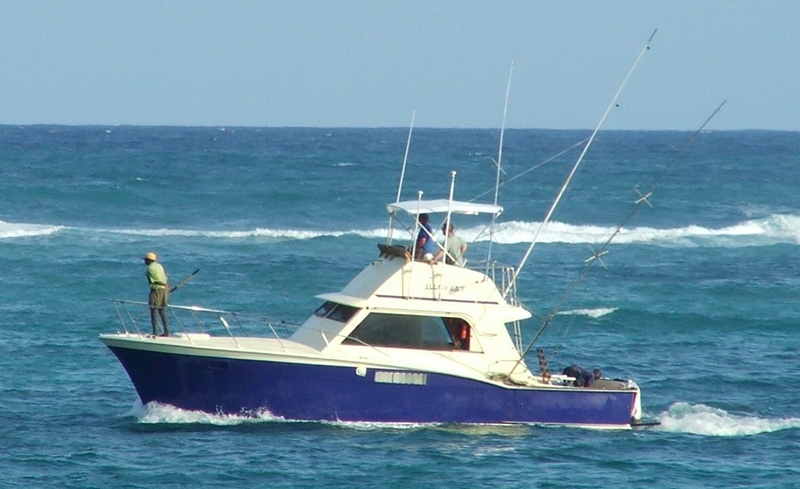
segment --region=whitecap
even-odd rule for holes
[[[11,223],[0,221],[0,239],[27,237],[36,236],[44,236],[54,234],[64,229],[64,226],[48,225],[43,225],[20,223]]]
[[[304,230],[257,228],[249,230],[220,231],[176,229],[160,228],[162,229],[113,229],[108,232],[120,234],[158,237],[171,236],[215,238],[229,239],[262,238],[290,239],[305,240],[326,236],[333,237],[340,237],[346,235],[357,235],[370,238],[384,238],[386,233],[386,229],[337,231],[326,231]]]
[[[582,309],[571,310],[559,312],[558,315],[579,315],[588,316],[594,318],[599,318],[612,313],[616,311],[618,308],[613,307],[609,308]]]
[[[800,216],[786,215],[772,215],[763,219],[746,221],[722,228],[709,228],[693,224],[678,228],[661,229],[646,227],[624,228],[614,237],[613,244],[642,244],[678,247],[713,247],[766,246],[778,243],[800,244]],[[322,237],[337,237],[353,235],[371,239],[385,239],[387,231],[385,227],[342,230],[306,230],[256,227],[252,229],[237,230],[155,229],[112,229],[107,231],[113,233],[144,236],[174,236],[237,239],[260,237],[266,238],[307,240]],[[554,243],[602,245],[618,230],[614,226],[574,225],[555,221],[547,224],[537,239],[541,243]],[[509,245],[530,243],[540,228],[540,222],[509,221],[498,223],[495,227],[494,239],[496,243]],[[456,233],[468,243],[485,242],[490,239],[487,225],[459,228]],[[391,238],[401,243],[412,240],[412,232],[396,227]],[[442,241],[441,232],[435,232],[435,239]],[[58,231],[60,227],[49,232]]]
[[[682,227],[661,229],[649,227],[622,228],[612,241],[618,244],[648,244],[664,246],[691,246],[722,247],[770,245],[780,243],[800,244],[800,216],[785,214],[774,214],[761,219],[748,220],[719,228],[711,228],[694,224],[688,224]],[[545,226],[538,239],[539,243],[596,244],[605,244],[618,230],[613,226],[575,225],[552,221]],[[541,226],[541,222],[509,221],[496,225],[495,240],[503,244],[525,243],[532,241]]]

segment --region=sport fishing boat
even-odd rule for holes
[[[156,337],[138,329],[136,307],[147,308],[144,302],[113,300],[124,331],[100,336],[126,370],[143,404],[157,402],[187,410],[242,415],[267,415],[288,420],[397,423],[525,423],[615,428],[627,428],[641,423],[641,392],[632,380],[599,379],[589,387],[578,387],[573,377],[550,374],[540,353],[540,368],[534,373],[527,367],[520,341],[520,322],[532,316],[518,301],[511,267],[480,264],[480,268],[418,261],[414,247],[395,245],[379,243],[377,257],[340,291],[319,295],[322,305],[292,332],[283,332],[276,323],[264,323],[268,335],[235,335],[232,324],[244,325],[241,315],[202,307],[170,305],[173,327],[185,330],[168,337]],[[392,222],[402,213],[417,223],[419,215],[485,214],[496,217],[503,211],[501,206],[441,199],[398,202],[387,206]],[[216,324],[201,319],[208,314]]]
[[[413,238],[418,235],[420,214],[443,215],[442,224],[450,223],[452,214],[490,215],[493,223],[503,210],[496,202],[501,170],[503,133],[501,129],[494,205],[453,200],[455,175],[452,171],[449,199],[423,200],[421,191],[416,200],[400,201],[405,161],[396,200],[387,207],[390,216],[386,243],[379,244],[377,256],[341,290],[316,296],[323,302],[303,324],[288,329],[286,323],[265,321],[258,324],[265,333],[246,333],[244,317],[235,313],[192,306],[169,305],[174,335],[159,338],[139,329],[135,307],[147,309],[147,303],[113,300],[123,330],[99,336],[125,368],[143,404],[156,402],[187,410],[250,416],[269,416],[287,420],[386,423],[459,423],[492,424],[519,423],[607,428],[628,428],[658,424],[642,421],[641,390],[633,380],[598,378],[587,387],[575,377],[550,373],[542,350],[537,350],[538,371],[530,370],[525,359],[548,321],[524,348],[521,322],[533,315],[517,300],[517,279],[540,232],[548,221],[609,111],[615,106],[620,87],[581,153],[542,222],[539,231],[517,267],[499,265],[491,260],[491,245],[485,262],[461,266],[443,261],[420,261]],[[409,217],[413,223],[405,226],[413,243],[409,247],[393,244],[393,225]],[[595,263],[604,252],[610,240],[586,262]],[[647,202],[649,192],[634,203]],[[648,40],[634,67],[650,45]]]

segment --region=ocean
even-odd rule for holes
[[[293,423],[273,419],[207,415],[161,406],[142,406],[124,370],[97,335],[121,329],[110,299],[147,300],[142,255],[157,252],[173,284],[199,269],[171,298],[171,303],[233,310],[300,323],[322,302],[315,295],[339,290],[375,257],[389,225],[385,206],[397,197],[409,129],[68,126],[0,126],[0,279],[2,283],[0,357],[0,487],[9,488],[291,487],[604,488],[634,487],[665,488],[800,488],[800,425],[798,379],[800,267],[800,133],[748,131],[663,132],[601,131],[532,251],[519,280],[519,297],[535,316],[522,325],[528,342],[548,315],[556,315],[535,346],[545,351],[552,371],[576,363],[614,377],[632,378],[642,387],[644,415],[662,424],[648,430],[616,431],[534,426],[399,426],[332,423]],[[498,221],[492,259],[518,266],[590,131],[506,130],[498,202],[506,209]],[[455,171],[455,199],[493,202],[500,130],[418,129],[412,133],[400,199],[446,198]],[[454,222],[469,245],[467,259],[484,259],[490,248],[480,218],[458,216]],[[585,262],[614,234],[606,255],[579,280]],[[633,203],[653,189],[646,202],[635,208]]]

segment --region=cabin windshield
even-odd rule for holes
[[[329,301],[325,301],[315,312],[314,315],[320,317],[344,323],[346,323],[359,309],[354,307]]]
[[[459,318],[455,318],[377,313],[370,313],[342,343],[352,345],[365,345],[387,347],[432,350],[449,350],[458,349],[469,350],[469,324]]]

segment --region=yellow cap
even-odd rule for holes
[[[156,254],[152,252],[148,252],[144,257],[144,259],[149,260],[156,261],[157,259],[157,258]]]

